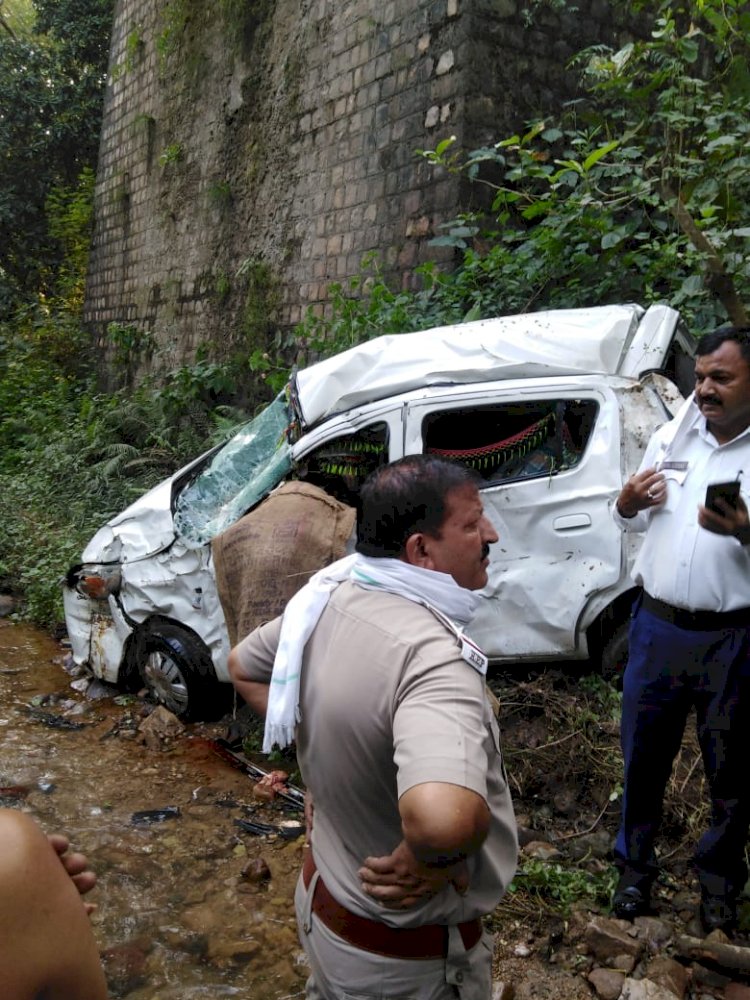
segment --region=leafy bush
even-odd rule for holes
[[[600,46],[576,56],[587,95],[566,107],[558,121],[537,122],[525,131],[463,156],[453,152],[451,138],[421,155],[440,168],[462,173],[491,196],[485,212],[456,219],[436,241],[462,251],[463,263],[443,292],[480,314],[619,301],[669,301],[699,328],[713,328],[728,318],[739,325],[748,322],[744,303],[750,290],[747,248],[750,230],[745,224],[750,191],[748,148],[750,104],[750,14],[745,5],[709,0],[687,0],[681,3],[658,2],[651,37],[616,51]],[[635,1],[634,11],[652,10],[654,6]]]
[[[52,218],[76,211],[74,194],[83,169],[96,163],[113,5],[112,0],[35,0],[27,6],[29,22],[17,20],[14,32],[0,30],[0,92],[4,95],[0,126],[0,212],[0,318],[8,320],[19,307],[42,293],[46,297],[55,292],[59,261],[65,252],[66,231],[55,227]],[[49,207],[62,197],[66,204]]]
[[[88,355],[86,337],[69,313],[39,322],[0,326],[0,589],[24,597],[22,614],[40,626],[52,628],[62,623],[61,578],[93,534],[106,521],[151,487],[214,443],[217,433],[226,436],[230,430],[225,409],[216,409],[216,390],[229,379],[214,366],[179,369],[161,388],[148,384],[107,395],[97,391],[93,377],[80,369],[80,355]]]
[[[575,866],[529,858],[523,860],[508,890],[511,899],[506,901],[506,907],[519,907],[521,896],[525,896],[528,908],[536,908],[558,913],[563,916],[569,915],[572,905],[581,902],[590,906],[605,908],[609,905],[617,879],[617,871],[613,866],[607,866],[594,873]]]

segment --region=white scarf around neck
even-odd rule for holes
[[[458,626],[464,627],[474,614],[479,601],[475,593],[459,586],[449,574],[421,568],[394,558],[370,558],[356,554],[344,558],[319,571],[308,582],[288,603],[283,615],[279,643],[273,667],[264,732],[263,751],[269,753],[275,744],[283,748],[294,740],[296,723],[300,720],[299,701],[302,660],[305,646],[327,604],[332,592],[345,580],[350,579],[366,589],[381,590],[438,610]]]

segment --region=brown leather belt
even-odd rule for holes
[[[389,957],[411,959],[433,959],[447,955],[449,927],[444,925],[425,925],[414,928],[396,928],[361,916],[347,910],[333,897],[319,875],[315,888],[312,903],[312,911],[328,929],[341,938],[359,949]],[[466,951],[474,947],[482,936],[482,924],[479,918],[457,924]],[[307,889],[317,869],[311,851],[306,851],[302,871],[303,883]]]
[[[750,626],[750,608],[744,608],[723,612],[703,610],[692,611],[676,607],[653,597],[644,591],[642,597],[642,606],[644,610],[663,620],[684,629],[699,631],[718,631],[724,629],[746,627]]]

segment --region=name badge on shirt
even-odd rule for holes
[[[660,462],[659,471],[670,470],[685,472],[688,468],[688,461],[670,461]]]
[[[461,641],[461,656],[467,662],[478,672],[485,677],[488,666],[488,657],[482,652],[480,648],[464,635],[458,634]]]
[[[442,622],[457,638],[461,647],[461,657],[481,675],[486,676],[488,665],[488,657],[484,654],[479,646],[466,636],[456,624],[439,610],[425,602],[425,606],[429,608],[438,620]]]

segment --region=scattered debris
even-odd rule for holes
[[[0,786],[0,799],[22,799],[26,797],[32,789],[32,786],[28,784],[16,784],[18,785]]]
[[[181,735],[185,728],[182,722],[171,712],[165,707],[160,705],[137,727],[143,743],[151,750],[161,750],[165,744],[173,737]]]
[[[270,869],[264,858],[260,857],[254,859],[242,869],[241,876],[243,880],[251,883],[258,884],[269,881],[272,878]]]
[[[132,814],[131,821],[134,825],[151,825],[171,819],[179,818],[181,814],[180,808],[176,806],[170,806],[156,809],[138,811]]]
[[[116,689],[97,679],[92,679],[85,691],[85,696],[87,700],[101,700],[105,698],[110,698]]]
[[[703,962],[708,961],[730,972],[740,972],[744,974],[750,974],[750,948],[733,945],[722,931],[718,930],[713,932],[704,939],[697,938],[686,935],[678,935],[675,944],[677,954],[689,960],[697,959]]]
[[[288,773],[282,770],[273,770],[262,777],[260,781],[255,784],[253,788],[253,797],[268,801],[272,801],[279,793],[287,793]]]
[[[290,840],[297,838],[305,833],[305,827],[303,823],[291,820],[283,821],[277,825],[241,819],[236,819],[234,824],[247,833],[259,836],[278,835]]]
[[[27,714],[33,719],[51,728],[66,730],[80,730],[85,728],[85,723],[73,721],[58,714],[53,713],[31,706],[26,706]]]
[[[232,744],[221,738],[205,740],[208,746],[221,757],[250,776],[258,780],[258,785],[263,787],[263,780],[274,774],[285,774],[285,772],[267,772],[248,759],[241,749],[241,745]],[[277,796],[286,801],[300,808],[304,808],[304,791],[287,782],[281,783],[277,781],[268,784],[273,784],[273,796],[266,796],[262,793],[256,797],[272,798]]]

